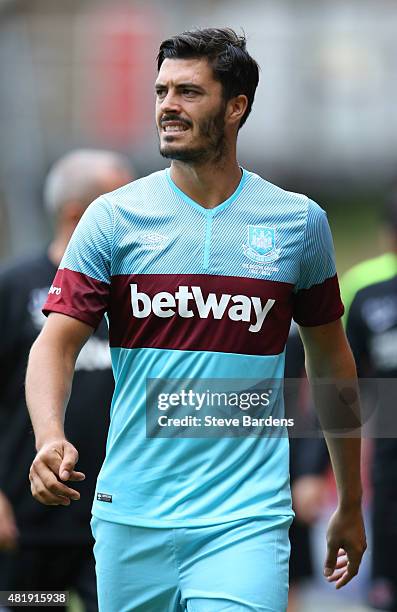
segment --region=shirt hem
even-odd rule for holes
[[[67,316],[78,320],[94,328],[94,331],[99,326],[100,320],[98,321],[90,317],[85,313],[81,313],[75,310],[60,306],[50,306],[52,307],[43,308],[42,310],[43,314],[47,317],[52,313],[62,314]]]
[[[314,327],[328,324],[329,323],[334,322],[342,318],[344,313],[344,309],[345,308],[341,309],[334,313],[329,315],[328,317],[324,317],[320,319],[314,320],[306,320],[300,321],[294,318],[294,320],[299,326],[304,327]]]
[[[250,512],[231,514],[224,516],[217,517],[195,518],[165,519],[159,519],[131,516],[126,517],[117,513],[105,511],[95,506],[93,506],[92,515],[96,518],[110,522],[133,526],[153,528],[175,528],[202,527],[227,523],[241,520],[252,519],[268,519],[274,521],[275,525],[284,523],[292,519],[295,515],[292,509],[284,512],[269,511],[257,512],[254,511]]]

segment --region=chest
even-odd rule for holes
[[[274,211],[253,212],[248,205],[234,209],[197,211],[189,207],[180,206],[176,211],[160,210],[153,214],[138,214],[121,221],[116,232],[112,262],[112,282],[110,312],[111,345],[131,348],[141,346],[195,350],[210,350],[259,354],[274,354],[282,351],[290,323],[292,306],[292,293],[299,274],[304,224],[300,218]]]
[[[112,275],[125,274],[200,274],[258,279],[293,284],[298,280],[304,228],[303,220],[298,215],[282,214],[271,211],[254,212],[246,209],[220,211],[216,209],[201,211],[181,209],[175,214],[137,215],[132,221],[121,223],[114,249],[115,253],[112,264]]]

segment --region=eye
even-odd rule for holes
[[[156,88],[156,97],[160,99],[163,99],[166,95],[166,89],[163,87],[158,87],[160,88]]]
[[[189,88],[184,88],[182,91],[182,92],[185,97],[192,98],[199,94],[194,90]]]

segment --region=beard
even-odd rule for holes
[[[198,128],[200,143],[198,147],[190,146],[173,146],[172,142],[164,144],[160,144],[159,150],[162,157],[173,160],[188,163],[204,163],[211,160],[218,161],[224,156],[226,149],[225,127],[224,118],[226,105],[222,103],[222,106],[217,113],[198,122]]]

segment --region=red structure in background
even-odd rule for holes
[[[109,7],[105,6],[98,11],[89,15],[87,21],[89,26],[85,36],[86,49],[84,54],[88,70],[88,82],[82,85],[87,88],[85,97],[86,103],[86,118],[88,131],[101,141],[120,147],[139,141],[152,129],[154,118],[154,89],[153,85],[156,73],[155,60],[160,37],[156,27],[162,17],[153,9],[138,9],[128,6],[113,5]]]

